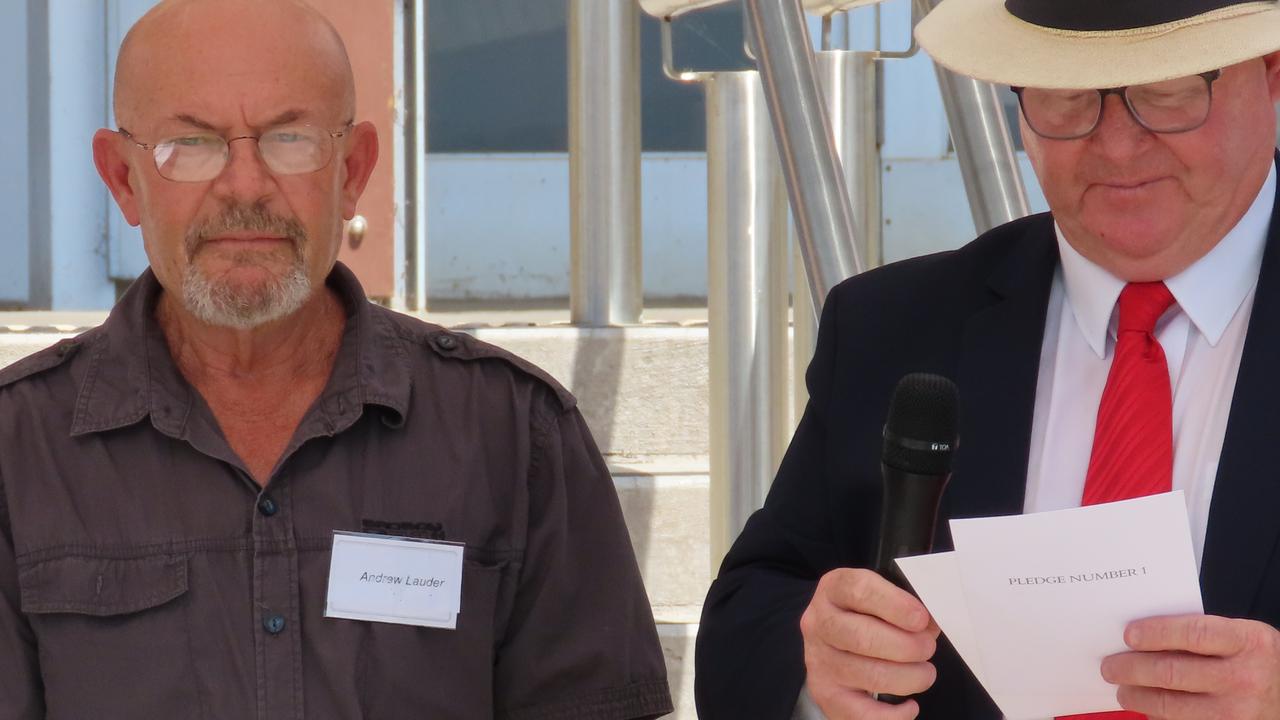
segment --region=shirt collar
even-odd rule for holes
[[[190,429],[194,409],[203,404],[175,365],[153,311],[163,289],[149,267],[121,298],[97,333],[97,341],[92,344],[90,361],[80,389],[71,431],[73,436],[129,426],[149,416],[157,430],[174,437],[184,437]],[[391,426],[401,425],[408,410],[411,384],[408,356],[399,333],[383,311],[369,303],[355,275],[341,263],[336,264],[326,281],[342,301],[348,317],[331,376],[316,405],[303,422],[318,432],[333,434],[356,422],[366,404],[378,405],[390,411],[382,418]]]
[[[1208,253],[1179,274],[1164,281],[1180,307],[1212,347],[1217,345],[1231,320],[1257,282],[1276,196],[1277,172],[1274,164],[1252,205],[1233,229]],[[1060,227],[1055,224],[1066,296],[1082,336],[1100,358],[1105,357],[1106,343],[1116,302],[1126,283],[1078,253],[1065,239]]]

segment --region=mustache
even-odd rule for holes
[[[1088,159],[1081,161],[1076,171],[1078,177],[1089,183],[1111,183],[1118,180],[1153,179],[1178,175],[1177,166],[1158,158],[1144,157],[1125,163],[1115,163],[1095,158]]]
[[[199,222],[189,229],[184,240],[184,246],[188,259],[192,258],[204,243],[215,237],[234,232],[255,232],[286,237],[290,240],[295,253],[300,253],[306,245],[307,238],[305,229],[297,219],[278,215],[261,205],[238,205],[229,207],[223,212]]]

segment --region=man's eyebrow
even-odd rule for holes
[[[192,115],[181,113],[172,117],[176,120],[185,124],[201,129],[211,131],[218,130],[213,125]]]
[[[308,113],[302,109],[295,108],[287,110],[265,122],[261,127],[271,127],[295,122]],[[209,131],[219,131],[218,127],[193,115],[185,113],[180,113],[173,116],[173,119],[196,128]]]
[[[267,121],[266,126],[269,127],[292,123],[298,120],[306,115],[306,111],[301,109],[290,109]]]

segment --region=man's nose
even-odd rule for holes
[[[232,198],[240,202],[252,204],[271,194],[276,188],[275,178],[261,156],[256,139],[252,137],[239,137],[228,140],[228,155],[226,164],[222,171],[214,180],[214,191],[225,197]]]
[[[1151,141],[1153,133],[1142,126],[1131,113],[1123,98],[1117,94],[1109,94],[1104,99],[1101,118],[1092,138],[1093,144],[1106,154],[1115,157],[1123,157],[1131,155]]]

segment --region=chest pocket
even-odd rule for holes
[[[19,565],[20,603],[37,639],[49,719],[94,717],[201,717],[195,684],[186,598],[188,587],[186,556],[154,555],[131,558],[103,557],[81,554],[68,554]]]
[[[475,549],[469,547],[463,565],[461,608],[454,631],[369,621],[342,623],[337,629],[350,637],[342,644],[357,648],[357,690],[365,718],[372,720],[405,717],[453,718],[494,716],[493,678],[504,615],[509,612],[510,600],[503,598],[503,577],[512,568],[508,562],[477,562]],[[421,681],[422,676],[434,679],[429,684]],[[450,692],[440,692],[440,688],[450,688]]]

